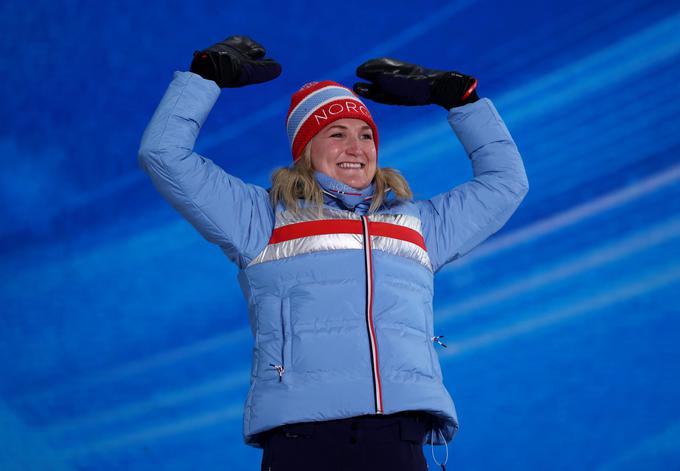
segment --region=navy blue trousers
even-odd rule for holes
[[[300,423],[281,426],[270,431],[265,435],[261,471],[359,471],[364,470],[379,471],[383,470],[398,471],[427,471],[427,465],[423,453],[423,440],[429,425],[429,415],[413,412],[406,412],[389,415],[370,415],[338,420]]]

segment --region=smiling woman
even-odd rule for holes
[[[263,449],[261,470],[294,470],[389,469],[393,471],[423,471],[427,467],[421,446],[426,442],[447,445],[459,428],[454,404],[444,385],[436,350],[432,304],[434,274],[449,262],[458,259],[503,226],[529,190],[521,158],[506,127],[490,101],[476,97],[476,79],[456,72],[435,71],[387,58],[371,60],[357,68],[357,75],[373,83],[356,83],[353,90],[331,81],[308,83],[293,94],[286,122],[294,164],[275,171],[271,190],[245,183],[192,150],[200,130],[222,89],[269,81],[280,75],[280,64],[265,58],[264,47],[247,37],[235,36],[195,54],[190,72],[177,72],[142,138],[138,160],[163,196],[208,240],[216,244],[240,268],[239,281],[249,306],[249,318],[254,336],[250,387],[244,409],[244,442]],[[415,105],[438,104],[447,110],[449,123],[470,156],[474,179],[427,200],[414,201],[407,182],[396,170],[377,167],[378,131],[370,113],[359,96],[384,104]]]
[[[395,169],[377,167],[378,132],[369,110],[353,91],[332,80],[306,83],[292,96],[286,124],[294,163],[293,168],[282,168],[274,172],[272,179],[271,199],[274,207],[280,202],[285,203],[285,207],[293,211],[299,209],[301,201],[314,202],[314,206],[321,207],[323,203],[322,192],[342,193],[348,210],[360,204],[368,206],[370,211],[378,210],[389,190],[399,199],[411,199],[412,194],[407,182]],[[319,184],[319,180],[325,180],[327,185]]]

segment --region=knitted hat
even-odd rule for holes
[[[286,125],[294,162],[298,160],[308,142],[328,124],[343,118],[353,118],[362,120],[368,124],[372,130],[374,143],[377,151],[378,143],[378,135],[376,126],[365,104],[356,96],[352,90],[332,81],[309,82],[293,94],[290,107],[287,114]]]

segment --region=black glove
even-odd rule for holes
[[[477,80],[473,77],[465,75],[452,71],[442,71],[424,68],[417,65],[389,58],[378,58],[367,61],[358,67],[356,73],[360,78],[368,80],[374,83],[355,83],[353,89],[359,95],[379,103],[411,106],[431,104],[437,104],[449,110],[453,107],[473,102],[479,100],[476,92]]]
[[[215,81],[220,88],[232,88],[269,81],[281,75],[281,65],[272,59],[262,59],[265,55],[265,50],[263,46],[246,36],[232,36],[202,51],[195,51],[190,70],[206,79]]]

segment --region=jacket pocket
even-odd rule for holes
[[[433,377],[442,380],[442,374],[440,366],[438,353],[435,348],[436,340],[442,338],[434,335],[434,320],[430,310],[429,309],[425,315],[426,329],[426,342],[430,360],[430,364]]]
[[[443,335],[439,336],[432,336],[429,340],[429,346],[432,362],[432,367],[435,378],[439,379],[441,381],[443,378],[439,358],[439,354],[437,350],[437,345],[444,350],[448,346],[442,341]]]
[[[290,300],[287,296],[281,299],[281,320],[282,338],[283,338],[281,355],[282,365],[285,369],[285,371],[290,371],[292,364],[292,328],[290,306]]]
[[[258,363],[257,376],[260,380],[282,382],[291,362],[291,335],[289,299],[276,296],[269,296],[257,305],[257,322],[256,341],[254,359]]]
[[[280,300],[279,312],[280,316],[279,333],[280,342],[275,356],[276,358],[275,362],[267,365],[277,373],[279,382],[287,382],[288,378],[287,373],[289,372],[292,361],[292,338],[290,314],[290,302],[289,298],[285,297]]]

